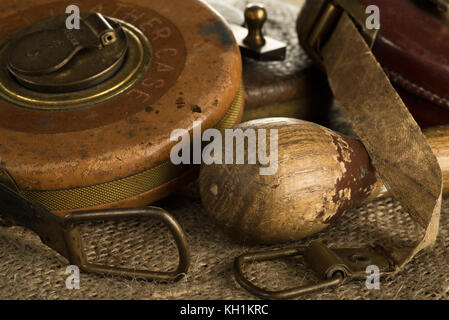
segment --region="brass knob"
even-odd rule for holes
[[[246,24],[248,28],[248,34],[243,42],[250,47],[260,47],[264,46],[266,42],[262,32],[262,28],[267,19],[267,13],[263,5],[259,3],[252,3],[247,5],[244,14]]]

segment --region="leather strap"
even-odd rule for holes
[[[394,258],[397,268],[401,268],[413,258],[419,251],[433,245],[438,233],[442,193],[442,175],[438,162],[419,127],[396,92],[362,36],[349,16],[344,12],[331,36],[323,47],[321,53],[332,91],[342,112],[364,144],[378,173],[391,193],[411,216],[425,231],[423,237],[413,247],[402,250],[389,249],[390,253]]]

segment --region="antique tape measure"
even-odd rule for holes
[[[15,7],[5,4],[1,14],[0,31],[0,168],[7,173],[9,182],[29,201],[40,204],[60,216],[73,211],[145,205],[165,196],[194,177],[190,166],[175,166],[169,161],[170,149],[176,142],[169,141],[171,132],[176,129],[192,130],[194,121],[200,121],[203,130],[213,127],[228,128],[239,122],[243,111],[242,70],[240,53],[231,31],[222,18],[201,1],[195,0],[180,1],[172,0],[151,2],[140,0],[108,1],[82,0],[77,3],[80,13],[79,29],[68,29],[66,9],[70,4],[66,1],[43,0],[38,2],[18,1]]]

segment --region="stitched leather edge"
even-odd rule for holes
[[[444,98],[437,94],[407,79],[400,74],[385,67],[384,70],[387,74],[393,83],[394,83],[424,99],[439,106],[449,109],[449,99]]]

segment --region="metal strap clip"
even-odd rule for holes
[[[319,241],[315,241],[306,247],[290,248],[245,254],[236,258],[234,262],[234,274],[237,281],[241,286],[254,295],[264,299],[292,299],[315,291],[338,286],[350,280],[365,279],[367,276],[366,270],[368,266],[373,265],[378,267],[380,271],[380,276],[394,272],[394,261],[386,255],[384,250],[379,246],[375,246],[366,248],[333,249],[329,248]],[[259,261],[265,261],[296,256],[303,256],[307,266],[309,267],[324,280],[316,284],[312,284],[278,291],[272,291],[261,288],[255,285],[244,276],[242,266],[246,263],[251,263]]]
[[[30,202],[4,184],[0,183],[0,218],[4,221],[25,227],[35,232],[45,244],[69,260],[70,264],[76,265],[85,272],[98,273],[132,278],[162,280],[177,280],[187,273],[190,261],[190,253],[186,236],[178,222],[165,210],[155,207],[148,207],[86,211],[67,214],[64,218],[60,218],[41,206]],[[173,271],[168,272],[121,268],[89,263],[85,253],[79,229],[79,223],[89,221],[119,220],[128,218],[146,218],[160,220],[167,226],[174,237],[179,255],[178,267]]]
[[[441,11],[442,12],[447,12],[449,7],[449,1],[447,0],[428,0],[430,3],[437,7],[437,9]]]
[[[355,0],[319,0],[313,5],[316,5],[315,16],[309,18],[312,20],[308,28],[299,31],[300,40],[303,48],[317,65],[324,71],[324,67],[322,61],[321,50],[327,41],[331,36],[343,12],[346,12],[351,18],[370,47],[372,48],[379,31],[378,29],[367,29],[366,22],[368,15],[365,11],[363,6]]]

